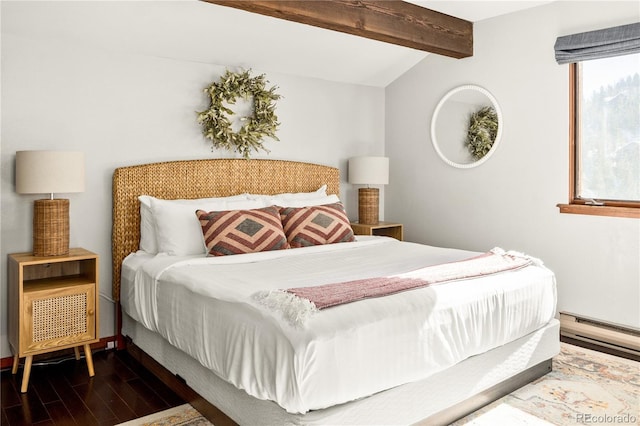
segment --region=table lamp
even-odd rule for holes
[[[34,201],[33,222],[33,256],[54,256],[65,255],[69,253],[69,199],[54,198],[54,193],[84,192],[84,156],[83,152],[59,151],[17,151],[16,156],[16,167],[15,171],[16,185],[16,192],[22,194],[50,194],[50,199],[39,199]]]
[[[348,168],[349,183],[353,184],[376,185],[383,185],[388,184],[389,176],[389,159],[386,157],[354,157],[349,159]],[[365,188],[359,188],[358,207],[358,222],[362,224],[374,225],[379,223],[379,189],[367,187]]]

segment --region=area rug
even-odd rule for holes
[[[123,423],[117,426],[212,426],[212,424],[201,414],[189,404],[185,404],[176,407]]]
[[[607,425],[640,425],[640,363],[563,343],[561,343],[561,353],[553,359],[553,371],[548,374],[456,422],[451,426],[496,426],[500,425],[519,426]],[[204,417],[188,404],[181,406],[122,424],[121,426],[197,426],[212,425]]]
[[[561,353],[553,359],[553,371],[531,383],[454,423],[455,426],[531,425],[536,426],[563,425],[640,425],[640,363],[563,343],[561,343]]]

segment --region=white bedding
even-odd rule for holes
[[[401,242],[388,238],[359,238],[359,242],[215,258],[156,256],[140,253],[130,255],[123,264],[121,303],[125,312],[193,357],[220,377],[256,398],[274,401],[290,413],[303,413],[364,397],[389,388],[428,377],[469,357],[514,340],[547,324],[555,315],[556,295],[554,274],[544,267],[530,266],[518,271],[433,286],[331,308],[318,313],[308,320],[304,328],[293,327],[278,315],[257,304],[250,296],[257,291],[322,284],[403,272],[431,265],[468,258],[478,253]]]

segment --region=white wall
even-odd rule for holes
[[[555,64],[553,46],[557,36],[639,21],[640,13],[637,2],[563,1],[476,23],[474,27],[474,57],[458,60],[431,55],[386,88],[386,155],[390,157],[391,170],[390,183],[386,188],[385,214],[388,220],[404,222],[406,239],[424,243],[483,251],[495,246],[523,251],[541,258],[557,274],[559,310],[570,312],[640,328],[640,221],[633,219],[559,214],[556,204],[568,201],[568,66]],[[477,84],[487,89],[497,98],[504,116],[503,140],[492,158],[477,168],[463,170],[450,167],[440,160],[431,144],[429,128],[433,111],[440,98],[451,89],[462,84]]]
[[[166,160],[236,156],[226,151],[211,151],[211,146],[201,135],[195,112],[206,108],[207,100],[201,90],[224,73],[225,66],[133,54],[86,45],[82,40],[57,41],[55,30],[48,31],[45,23],[65,21],[65,16],[54,13],[46,19],[39,19],[37,31],[29,26],[35,25],[26,13],[12,13],[11,17],[22,16],[24,21],[12,26],[24,30],[19,34],[2,34],[1,223],[1,255],[4,260],[8,253],[31,251],[32,202],[37,196],[19,195],[14,192],[14,160],[16,150],[52,149],[85,151],[86,161],[86,189],[84,193],[62,195],[71,200],[71,246],[81,246],[98,253],[101,261],[100,281],[101,337],[114,335],[114,306],[111,300],[111,179],[114,167]],[[260,153],[254,157],[305,161],[339,167],[343,175],[342,195],[350,215],[354,220],[357,215],[357,191],[345,183],[347,158],[356,155],[382,155],[384,148],[384,89],[344,84],[283,74],[267,73],[267,78],[284,98],[277,102],[277,112],[281,125],[278,135],[281,142],[266,142],[271,154]],[[0,357],[10,356],[7,338],[7,276],[3,271],[0,295],[1,322]],[[24,3],[2,3],[3,11],[24,7]]]

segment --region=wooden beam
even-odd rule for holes
[[[202,0],[209,3],[231,7],[251,12],[350,34],[456,58],[473,56],[473,23],[399,0],[222,0]]]

